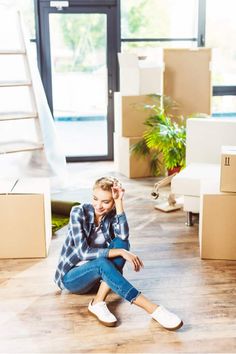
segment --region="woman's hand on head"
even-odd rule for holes
[[[116,184],[114,184],[112,188],[112,196],[115,201],[122,200],[125,192],[125,189],[121,187],[123,186]]]
[[[139,271],[144,267],[144,265],[142,261],[138,256],[131,252],[124,249],[122,249],[122,256],[124,259],[132,264],[134,271],[138,272]]]

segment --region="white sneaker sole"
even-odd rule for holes
[[[97,315],[92,312],[88,309],[89,314],[93,316],[101,323],[105,326],[108,327],[115,327],[117,323],[117,321],[111,322],[106,322],[99,319]]]
[[[181,323],[175,327],[169,327],[171,328],[167,327],[166,327],[161,324],[160,324],[161,323],[155,320],[155,322],[156,322],[160,323],[158,324],[160,325],[164,328],[170,331],[174,331],[180,329],[183,325],[183,321],[179,322]]]

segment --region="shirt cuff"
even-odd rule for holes
[[[118,223],[119,222],[123,223],[127,221],[126,215],[124,211],[123,213],[117,214],[116,215]]]
[[[109,248],[105,249],[103,249],[99,250],[98,257],[108,258]]]

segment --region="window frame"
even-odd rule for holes
[[[198,24],[197,37],[189,38],[157,38],[159,37],[151,38],[121,38],[121,43],[134,42],[163,42],[186,41],[197,42],[197,47],[205,47],[206,37],[206,0],[198,0]],[[232,96],[236,95],[236,85],[214,85],[212,89],[212,96]]]
[[[134,42],[165,42],[186,41],[197,42],[197,47],[205,47],[206,37],[206,9],[207,3],[206,5],[207,0],[198,0],[198,24],[197,37],[189,38],[129,38],[122,38],[121,33],[121,27],[119,32],[120,34],[118,40],[118,47],[121,48],[121,43]],[[236,82],[235,85],[213,85],[212,90],[212,96],[236,96]],[[37,11],[38,4],[39,0],[34,0],[35,24],[36,28],[36,34],[40,32],[37,29],[38,24]],[[39,58],[41,58],[40,50],[39,45],[40,40],[36,37],[37,38],[32,38],[31,41],[36,43],[39,55]],[[102,1],[99,0],[92,0],[97,2],[98,5]],[[108,5],[111,0],[104,0]],[[87,4],[93,1],[90,0],[85,1]],[[38,65],[40,70],[40,60],[39,60]],[[75,2],[75,0],[70,0],[71,3]],[[47,0],[40,0],[43,1],[49,1]],[[121,20],[119,24],[121,25]],[[83,0],[79,1],[83,2]],[[119,5],[120,7],[120,0]]]

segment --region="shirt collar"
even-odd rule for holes
[[[94,208],[92,204],[89,204],[89,222],[90,224],[94,224],[95,222],[95,212]],[[108,218],[109,219],[113,217],[116,213],[115,206],[111,211],[104,215],[101,220],[102,221]]]

